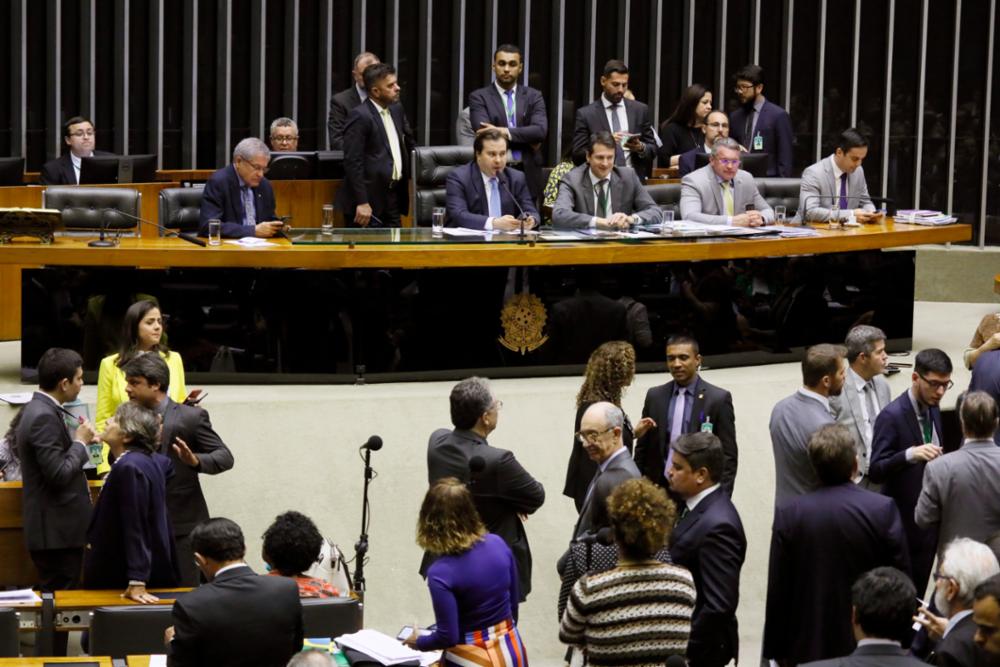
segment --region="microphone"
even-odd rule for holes
[[[203,247],[207,246],[206,242],[189,233],[181,232],[176,231],[154,222],[146,220],[117,209],[115,211],[126,217],[134,220],[138,222],[152,226],[165,233],[166,237],[176,237],[196,245]]]
[[[381,449],[383,445],[383,441],[381,437],[377,435],[372,435],[361,447],[361,449],[366,450],[373,451],[377,451]]]
[[[519,212],[518,218],[520,223],[520,227],[519,234],[522,240],[524,238],[525,230],[524,222],[529,216],[525,212],[508,186],[505,178],[501,176],[501,173],[497,173],[497,177],[498,181],[506,193],[510,196]]]

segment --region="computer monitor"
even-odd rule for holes
[[[322,179],[344,179],[344,166],[343,168],[344,154],[342,150],[332,150],[330,151],[317,151],[318,169],[317,178]]]
[[[268,180],[300,180],[316,178],[317,157],[315,152],[285,151],[281,152],[272,152],[267,176]]]
[[[145,183],[155,181],[157,158],[156,154],[142,154],[125,156],[95,156],[82,158],[81,163],[80,184],[104,184]]]
[[[741,164],[740,169],[748,172],[756,178],[761,178],[766,177],[769,164],[769,154],[765,153],[741,153]],[[709,164],[709,154],[704,152],[695,154],[695,169],[700,168]]]
[[[2,157],[0,160],[0,186],[19,186],[23,184],[24,162],[24,157]]]

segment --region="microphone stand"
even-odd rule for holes
[[[368,496],[369,484],[373,477],[373,471],[371,465],[371,448],[363,447],[365,451],[364,458],[364,476],[361,533],[359,538],[355,545],[355,555],[354,588],[363,603],[365,588],[364,563],[368,548],[368,513],[369,503]]]
[[[164,232],[166,237],[176,237],[195,245],[202,247],[206,247],[207,243],[196,236],[189,233],[176,231],[154,222],[146,220],[122,211],[115,209],[117,213],[136,221],[156,228],[162,232]]]
[[[107,218],[109,209],[102,209],[101,224],[100,228],[99,239],[90,241],[87,247],[95,247],[106,248],[115,247],[117,244],[116,240],[109,240],[105,238],[105,232],[108,225]],[[118,213],[122,212],[115,209]]]
[[[519,243],[525,243],[525,220],[528,216],[527,215],[506,183],[505,179],[500,177],[499,172],[497,175],[497,180],[506,192],[511,198],[519,212],[519,221],[520,225],[519,230]]]

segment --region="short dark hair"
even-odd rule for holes
[[[483,142],[490,141],[503,140],[509,147],[509,140],[505,132],[498,129],[491,129],[477,131],[473,145],[475,154],[478,155],[483,151]]]
[[[502,52],[509,53],[514,53],[518,55],[523,60],[522,52],[519,46],[510,43],[506,43],[498,46],[494,52],[493,56],[493,60],[495,60],[498,53]]]
[[[70,136],[70,127],[77,124],[84,123],[89,123],[94,128],[94,123],[85,117],[77,115],[70,118],[63,124],[64,137]]]
[[[974,601],[979,601],[992,596],[1000,605],[1000,573],[990,577],[976,586],[974,593]]]
[[[142,377],[151,385],[158,385],[160,391],[168,393],[170,374],[168,365],[157,352],[148,352],[137,356],[127,363],[122,369],[125,377]]]
[[[868,637],[901,641],[907,636],[917,604],[916,598],[917,592],[910,578],[894,567],[879,567],[862,574],[853,584],[851,593],[856,622]]]
[[[747,81],[755,86],[763,83],[763,77],[764,73],[763,68],[756,64],[747,64],[736,71],[733,77],[733,81]]]
[[[219,562],[238,560],[245,556],[245,544],[243,534],[238,524],[227,518],[218,517],[209,519],[195,526],[191,534],[191,542],[193,551],[213,560]]]
[[[703,467],[707,469],[709,476],[713,482],[720,481],[723,470],[723,452],[720,439],[713,433],[699,431],[694,433],[685,434],[681,436],[671,445],[674,451],[682,455],[688,462],[693,472]]]
[[[454,386],[450,395],[450,410],[452,423],[458,429],[467,430],[472,428],[478,422],[482,415],[490,409],[494,400],[492,392],[486,379],[473,376],[461,381]]]
[[[72,382],[78,369],[82,368],[82,358],[76,351],[64,348],[48,348],[40,358],[37,366],[39,386],[43,391],[50,391],[55,390],[61,380],[66,379]]]
[[[396,74],[396,71],[392,64],[379,62],[372,64],[365,68],[363,74],[364,84],[366,89],[370,89],[385,77]]]
[[[815,431],[809,439],[807,447],[810,461],[816,473],[823,485],[830,486],[841,484],[852,479],[856,460],[855,441],[848,429],[840,424],[827,424]]]
[[[589,156],[592,153],[595,146],[600,145],[615,150],[616,148],[616,142],[611,132],[603,130],[590,135],[588,146],[586,151]]]
[[[884,332],[880,329],[876,327],[867,325],[858,325],[849,330],[845,340],[846,356],[848,363],[853,363],[861,353],[870,354],[874,351],[876,343],[881,340],[884,341],[886,337]]]
[[[838,139],[836,148],[839,148],[845,154],[854,148],[865,147],[869,145],[867,138],[856,128],[850,128],[843,131],[840,135]]]
[[[978,439],[992,439],[997,428],[998,412],[998,405],[991,395],[983,391],[971,391],[966,394],[960,408],[960,416],[962,428],[966,436]]]
[[[263,555],[274,570],[284,576],[295,576],[307,571],[316,561],[323,545],[323,538],[315,524],[310,518],[296,511],[288,511],[276,517],[263,535]]]
[[[953,369],[952,362],[945,352],[936,348],[929,348],[919,352],[916,357],[914,363],[914,371],[919,375],[923,375],[929,372],[933,372],[942,375],[947,375],[952,373]]]
[[[691,345],[696,355],[700,353],[700,346],[696,339],[692,336],[684,334],[677,334],[669,336],[666,345],[667,348],[674,345]]]
[[[612,59],[607,61],[604,67],[602,77],[609,77],[612,73],[625,74],[629,74],[629,68],[622,60],[616,59]]]
[[[840,360],[846,357],[846,351],[844,346],[828,344],[817,344],[807,349],[801,364],[803,384],[808,387],[813,387],[819,384],[823,377],[835,375],[840,367]]]

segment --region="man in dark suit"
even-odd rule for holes
[[[881,492],[894,500],[899,510],[906,533],[914,583],[917,589],[923,591],[926,587],[931,570],[937,543],[937,530],[933,528],[923,529],[915,523],[915,510],[922,488],[923,474],[927,462],[935,459],[943,453],[943,433],[939,404],[945,394],[953,385],[951,379],[952,363],[942,350],[932,348],[919,352],[915,360],[911,387],[880,412],[873,429],[872,456],[869,467],[869,474],[873,482],[883,485]]]
[[[663,487],[668,489],[667,472],[671,465],[673,443],[682,435],[704,431],[714,433],[722,443],[724,462],[718,480],[724,493],[732,497],[738,463],[738,452],[735,429],[735,417],[731,393],[704,381],[698,374],[702,359],[697,340],[688,336],[679,335],[669,338],[666,347],[667,367],[673,381],[650,389],[645,398],[642,417],[652,419],[656,425],[642,436],[637,443],[635,459],[643,475]]]
[[[852,481],[858,469],[854,439],[846,428],[838,424],[829,424],[819,429],[808,443],[809,458],[822,485],[818,490],[791,499],[776,508],[772,532],[763,649],[763,655],[783,666],[846,655],[856,647],[850,620],[851,587],[858,577],[875,567],[890,566],[909,572],[905,535],[898,510],[890,499],[857,486]]]
[[[880,567],[865,573],[851,587],[851,623],[858,648],[843,657],[806,663],[803,667],[919,667],[927,665],[906,653],[900,644],[908,634],[916,591],[905,574],[891,567]]]
[[[522,173],[507,167],[508,141],[505,133],[498,129],[488,129],[477,133],[473,145],[476,159],[467,165],[455,168],[448,174],[446,182],[448,226],[463,227],[473,229],[504,231],[518,230],[521,225],[520,215],[525,214],[524,229],[532,229],[540,219]]]
[[[983,391],[990,395],[1000,405],[1000,350],[989,350],[978,355],[972,369],[972,374],[968,391]],[[1000,429],[994,435],[994,441],[1000,446]]]
[[[39,575],[38,587],[45,592],[74,588],[79,583],[87,528],[92,510],[86,478],[82,469],[89,459],[87,445],[95,440],[95,429],[88,420],[76,425],[75,437],[71,438],[67,429],[67,418],[76,423],[76,418],[63,408],[63,404],[76,399],[83,385],[82,359],[75,351],[53,347],[44,353],[38,363],[39,389],[24,408],[16,433],[23,480],[23,521],[26,546]]]
[[[264,142],[257,138],[250,137],[240,141],[234,150],[232,163],[214,172],[204,186],[199,219],[199,235],[207,236],[209,232],[209,220],[221,221],[221,235],[225,238],[239,238],[253,236],[265,238],[272,237],[281,230],[283,222],[276,220],[274,193],[269,181],[264,177],[270,160],[270,151]]]
[[[693,616],[687,655],[690,667],[721,667],[738,658],[738,627],[736,613],[739,600],[739,578],[746,551],[746,539],[740,516],[719,483],[724,469],[723,445],[717,435],[707,432],[697,432],[680,436],[675,443],[668,476],[671,491],[682,500],[678,522],[670,537],[670,552],[672,561],[691,570],[698,594]]]
[[[369,98],[349,112],[344,131],[344,182],[337,195],[337,202],[349,226],[372,227],[400,227],[400,217],[408,212],[408,183],[410,168],[410,154],[416,143],[399,99],[400,91],[395,70],[391,65],[380,63],[365,68],[364,78]]]
[[[303,647],[303,619],[298,587],[293,579],[285,577],[258,576],[244,561],[245,543],[239,526],[227,518],[213,518],[197,526],[192,534],[195,561],[209,583],[177,598],[173,606],[173,624],[165,633],[169,666],[176,667],[193,665],[282,667]]]
[[[615,155],[615,166],[630,166],[643,181],[652,175],[652,164],[656,154],[656,141],[650,118],[649,108],[646,104],[625,98],[629,80],[629,69],[623,61],[614,59],[606,63],[600,82],[603,91],[601,97],[592,103],[577,110],[573,138],[573,160],[578,165],[583,163],[590,148],[590,137],[597,132],[611,132],[616,142]]]
[[[214,475],[230,469],[234,466],[233,455],[212,427],[208,414],[204,409],[177,403],[169,398],[169,370],[164,360],[157,354],[142,354],[129,362],[124,369],[126,380],[126,390],[130,399],[158,413],[162,418],[159,452],[173,460],[175,474],[167,482],[167,507],[174,536],[181,573],[181,584],[187,586],[197,585],[198,579],[193,557],[191,534],[196,525],[208,519],[210,515],[200,484],[199,474]]]
[[[367,98],[363,74],[366,68],[371,65],[380,63],[380,59],[375,54],[368,52],[361,52],[355,56],[353,63],[352,76],[353,81],[350,87],[333,95],[330,100],[328,120],[328,134],[330,150],[343,150],[343,136],[346,119],[350,111],[364,102]]]
[[[735,90],[741,106],[730,114],[731,137],[754,153],[769,153],[768,177],[778,176],[787,178],[794,176],[793,149],[795,140],[789,115],[784,109],[766,99],[763,94],[763,69],[754,63],[739,69],[734,76]]]
[[[523,71],[523,57],[519,47],[509,44],[499,46],[494,54],[493,65],[495,80],[493,84],[473,91],[469,97],[470,123],[473,131],[489,128],[498,128],[506,133],[510,141],[511,165],[525,171],[529,190],[536,201],[541,197],[544,186],[542,169],[545,165],[543,143],[547,135],[548,125],[545,101],[540,91],[517,83]]]
[[[701,127],[704,137],[703,144],[681,154],[678,161],[679,175],[682,177],[696,169],[696,155],[700,153],[709,154],[716,139],[721,138],[728,138],[730,133],[730,126],[727,114],[719,109],[709,112],[705,122]]]
[[[100,156],[109,156],[113,154],[95,150],[96,134],[94,127],[90,120],[80,116],[76,116],[67,120],[64,124],[64,142],[69,147],[69,151],[58,158],[46,162],[42,167],[40,174],[40,184],[45,185],[77,185],[80,179],[81,159],[85,157]]]
[[[427,454],[428,480],[431,485],[445,477],[453,477],[468,483],[474,502],[487,529],[503,538],[511,549],[518,566],[522,602],[531,590],[531,554],[521,516],[532,514],[544,503],[544,487],[524,469],[511,452],[490,446],[485,438],[496,428],[502,403],[495,398],[487,381],[475,376],[457,383],[450,394],[451,417],[455,430],[439,429],[430,435]],[[424,576],[432,560],[426,553],[419,572]]]

